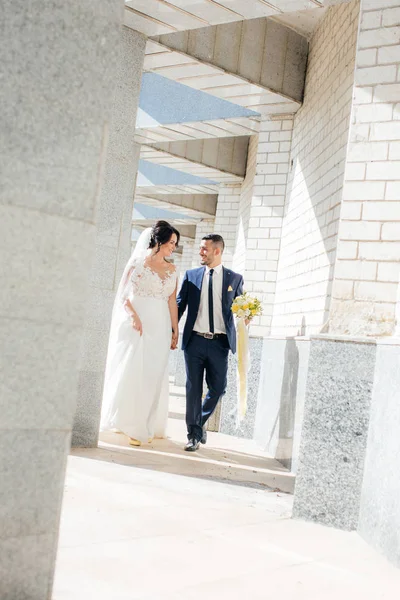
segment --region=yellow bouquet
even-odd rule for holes
[[[247,411],[247,377],[250,367],[250,360],[248,336],[248,330],[246,326],[254,317],[262,314],[262,306],[259,299],[251,296],[247,293],[235,298],[232,304],[231,310],[237,320],[237,325],[236,329],[237,337],[237,395],[236,426],[239,427]]]
[[[257,316],[262,315],[262,306],[260,300],[257,298],[251,296],[246,292],[240,296],[236,297],[233,302],[231,310],[234,315],[239,319],[243,318],[246,320],[250,320]]]

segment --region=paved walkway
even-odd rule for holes
[[[183,452],[184,429],[181,391],[175,389],[171,404],[170,438],[137,448],[129,448],[126,437],[115,434],[103,438],[100,449],[74,451],[69,460],[53,600],[214,600],[218,599],[241,600],[275,599],[286,600],[376,600],[398,598],[400,591],[400,573],[374,552],[354,533],[346,533],[290,519],[292,496],[284,492],[293,489],[293,478],[277,462],[257,450],[251,442],[217,434],[209,434],[209,444],[193,455]]]

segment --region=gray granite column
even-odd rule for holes
[[[375,340],[321,337],[311,340],[303,426],[302,430],[298,471],[296,482],[293,516],[347,530],[356,529],[358,525],[365,460],[367,446],[376,357],[376,344]]]
[[[16,0],[3,3],[0,30],[0,129],[2,133],[0,183],[0,288],[1,292],[0,365],[0,593],[2,600],[47,600],[51,595],[65,469],[76,398],[79,352],[87,293],[87,285],[94,244],[94,227],[109,118],[109,99],[112,92],[123,7],[123,2],[87,0],[83,3],[38,0],[34,3]]]
[[[104,183],[101,194],[96,236],[96,254],[91,276],[91,289],[86,318],[79,385],[78,405],[74,424],[72,441],[74,446],[92,447],[97,445],[103,385],[110,321],[115,292],[124,267],[131,253],[132,210],[140,147],[134,141],[134,135],[145,46],[146,41],[144,36],[130,29],[122,27],[122,46],[117,69],[113,111],[105,169]]]

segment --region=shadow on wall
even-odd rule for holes
[[[307,380],[310,340],[305,337],[277,338],[269,337],[263,339],[262,364],[257,403],[254,432],[254,439],[262,448],[279,461],[288,469],[295,473],[297,468]],[[303,318],[301,331],[305,331],[305,319]]]
[[[279,315],[279,324],[292,335],[294,330],[289,331],[285,320],[287,314],[297,313],[296,304],[301,302],[303,312],[309,315],[308,323],[311,333],[318,333],[329,318],[331,306],[332,286],[336,261],[336,252],[351,118],[358,19],[355,14],[360,3],[352,2],[331,7],[318,25],[311,40],[303,104],[295,116],[291,153],[291,169],[289,173],[280,259],[285,266],[285,273],[278,277],[277,290],[287,290],[293,270],[303,273],[287,304],[288,310]],[[326,61],[326,47],[338,47],[333,60]]]
[[[290,469],[292,465],[294,433],[299,369],[299,353],[296,342],[292,337],[285,341],[284,365],[278,410],[277,411],[275,421],[269,437],[268,448],[272,445],[274,437],[277,436],[277,444],[275,452],[275,458],[281,462],[284,466]]]

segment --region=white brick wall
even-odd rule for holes
[[[338,256],[335,274],[330,324],[330,332],[360,335],[386,335],[394,333],[399,289],[400,259],[400,79],[400,0],[361,0],[361,27],[358,42],[356,63],[354,105],[346,171],[338,246]]]
[[[358,26],[359,6],[358,0],[330,8],[311,40],[304,104],[295,117],[291,155],[291,162],[283,223],[272,325],[271,333],[290,335],[319,332],[327,319],[336,253],[337,238],[344,177],[353,91],[355,52]],[[352,244],[352,237],[348,234],[342,256],[347,260],[353,258],[355,250]],[[349,206],[350,215],[357,216],[357,206]],[[353,176],[363,178],[363,172],[356,172]]]
[[[241,193],[241,184],[237,185],[221,185],[219,189],[216,214],[213,232],[223,236],[225,243],[225,249],[223,258],[223,262],[226,267],[232,267],[233,257],[235,251],[238,220],[239,209]]]
[[[293,122],[289,115],[282,119],[261,121],[259,137],[255,136],[250,142],[246,181],[243,183],[240,199],[235,253],[232,268],[244,274],[246,291],[252,292],[263,301],[263,316],[252,323],[251,335],[267,335],[270,331],[274,300],[283,214],[287,179],[289,168],[289,153]]]
[[[194,242],[184,241],[182,243],[182,254],[180,259],[179,270],[179,285],[183,278],[186,271],[192,268]]]
[[[191,268],[199,267],[200,265],[199,249],[201,240],[203,236],[214,232],[214,220],[208,219],[203,219],[197,223],[196,230],[196,234],[194,243],[192,251],[192,261]]]
[[[182,254],[174,253],[173,256],[173,262],[177,270],[178,274],[179,276],[181,272]]]
[[[236,228],[236,240],[234,253],[232,263],[232,267],[235,271],[244,275],[246,266],[247,239],[253,190],[256,176],[257,160],[257,154],[259,142],[258,134],[250,138],[248,153],[246,176],[241,188]]]

